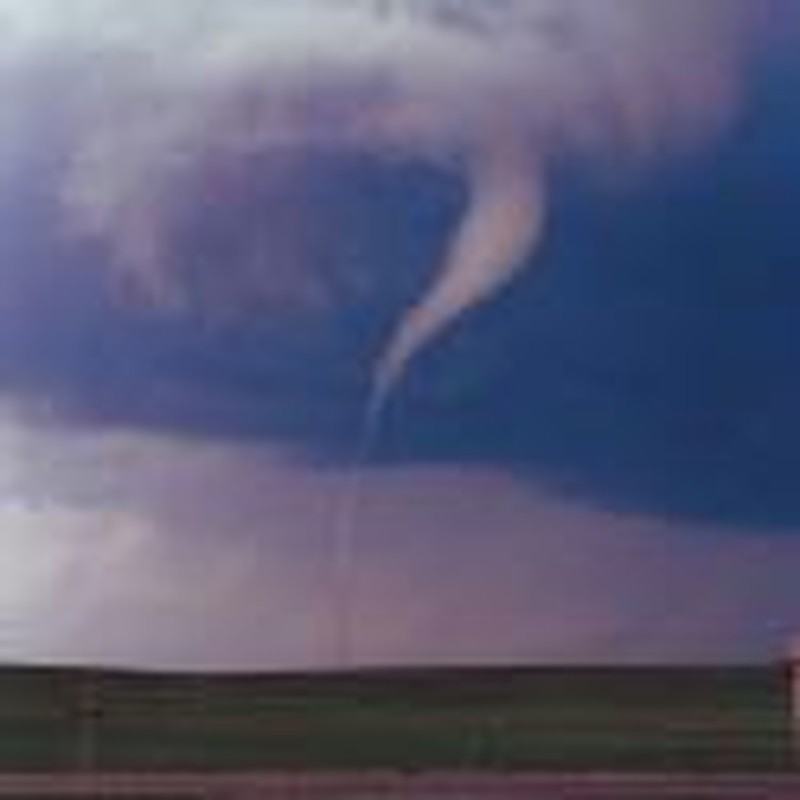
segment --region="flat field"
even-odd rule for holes
[[[778,667],[693,668],[545,668],[386,670],[323,674],[169,675],[76,669],[0,669],[0,772],[61,770],[146,771],[337,770],[389,769],[407,771],[439,770],[700,771],[782,771],[792,769],[786,671]]]

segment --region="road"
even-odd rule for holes
[[[800,800],[800,772],[779,775],[753,774],[707,776],[695,775],[543,774],[436,773],[413,775],[377,773],[305,774],[250,773],[218,775],[198,774],[0,774],[0,798],[51,800],[58,798],[105,798],[136,798],[140,800],[336,800]]]

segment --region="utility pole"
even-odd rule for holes
[[[791,742],[791,756],[794,764],[800,767],[800,634],[790,642],[788,657],[789,718]]]

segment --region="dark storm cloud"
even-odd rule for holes
[[[798,624],[798,557],[800,522],[799,256],[800,160],[794,0],[462,0],[0,0],[0,11],[22,26],[0,54],[0,593],[0,649],[3,659],[225,669],[342,667],[341,629],[352,627],[352,664],[775,659]],[[392,365],[380,424],[359,471],[351,465],[382,363]],[[749,58],[764,47],[764,28],[728,25],[758,9],[776,44],[757,72]]]
[[[402,311],[373,365],[370,407],[376,412],[403,376],[408,363],[462,313],[503,286],[538,251],[549,226],[549,167],[562,156],[629,172],[714,142],[737,114],[743,100],[745,76],[755,54],[769,47],[766,7],[744,0],[674,0],[667,6],[630,0],[513,0],[497,3],[352,0],[256,3],[240,0],[224,7],[202,0],[166,5],[144,1],[133,8],[116,0],[81,0],[68,17],[52,0],[0,3],[9,30],[8,73],[25,77],[47,66],[67,75],[62,87],[68,111],[62,172],[54,189],[67,230],[105,246],[109,261],[162,306],[196,300],[190,288],[207,264],[187,264],[181,236],[183,218],[202,192],[215,210],[230,199],[224,185],[198,183],[198,176],[222,175],[224,184],[238,184],[254,156],[278,160],[276,171],[260,173],[265,186],[290,189],[296,177],[284,164],[303,160],[309,150],[356,151],[387,159],[435,164],[455,172],[467,186],[467,202],[427,289]],[[246,264],[243,276],[223,276],[216,289],[242,278],[245,291],[283,283],[259,258],[257,282]],[[261,252],[256,243],[248,249],[253,259]]]
[[[798,337],[800,297],[796,227],[800,171],[792,146],[800,130],[790,69],[767,79],[732,138],[703,155],[653,170],[641,187],[613,198],[591,187],[574,165],[552,167],[550,221],[535,271],[520,276],[503,296],[476,309],[417,362],[389,408],[374,458],[483,460],[526,470],[605,506],[794,527],[800,522],[800,501],[793,496],[800,474]],[[387,162],[381,145],[360,153],[331,151],[299,159],[251,158],[228,167],[206,159],[181,184],[180,214],[169,215],[170,259],[189,274],[184,291],[217,317],[186,311],[173,316],[112,303],[99,287],[108,253],[95,244],[64,239],[57,195],[48,190],[69,160],[69,93],[61,93],[59,79],[44,74],[28,96],[22,147],[4,181],[1,227],[3,254],[2,380],[6,390],[46,397],[86,424],[112,422],[206,434],[288,439],[322,455],[345,456],[356,433],[373,364],[398,318],[422,292],[468,204],[470,180],[438,162],[409,167],[406,158]],[[629,115],[631,138],[652,131],[646,80],[619,113]],[[126,161],[117,155],[118,170],[83,165],[83,190],[99,175],[113,183]],[[268,281],[253,271],[252,253],[268,251]],[[220,265],[237,268],[240,280],[232,290]]]

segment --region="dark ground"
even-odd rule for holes
[[[415,772],[442,771],[695,772],[788,772],[792,767],[786,670],[777,666],[716,668],[523,668],[405,670],[326,674],[248,675],[158,675],[89,670],[7,669],[0,672],[0,773],[35,771],[188,772],[397,770]]]

